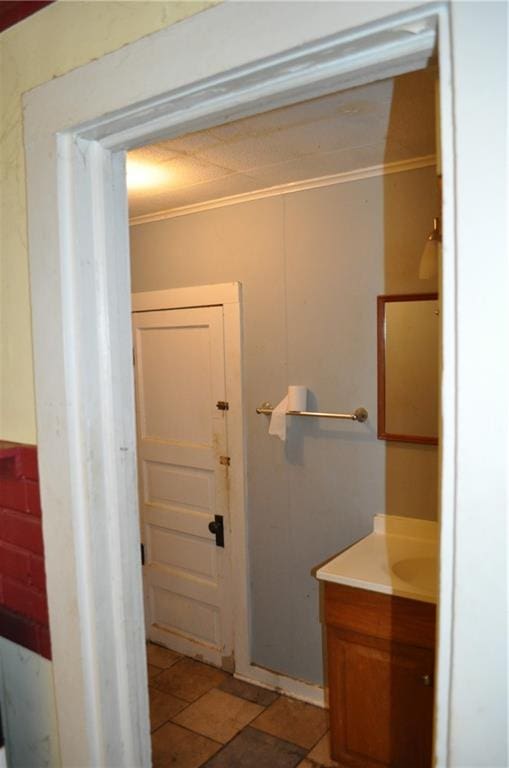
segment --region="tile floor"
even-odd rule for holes
[[[331,768],[338,765],[330,759],[327,713],[322,709],[237,680],[227,673],[153,644],[147,645],[153,760],[153,768]]]

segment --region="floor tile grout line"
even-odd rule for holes
[[[163,727],[169,723],[183,729],[194,736],[199,736],[220,745],[220,749],[215,752],[211,757],[205,759],[197,768],[201,768],[210,760],[218,755],[236,738],[247,728],[252,726],[250,722],[246,724],[243,728],[238,731],[226,742],[220,742],[213,738],[205,735],[179,723],[175,723],[171,718],[164,723],[152,732],[151,736]],[[293,743],[275,736],[272,734],[265,734],[277,740],[282,741],[292,746],[300,746]],[[320,768],[318,764],[315,764],[316,768]],[[305,759],[305,756],[301,759]]]
[[[262,712],[255,714],[251,720],[250,720],[226,742],[219,742],[211,737],[175,722],[175,718],[191,706],[197,703],[213,690],[220,690],[219,685],[215,685],[190,703],[172,693],[155,689],[172,697],[185,704],[180,710],[150,733],[154,733],[165,724],[169,722],[184,728],[190,732],[205,738],[209,738],[216,743],[220,743],[224,746],[229,743],[247,727],[251,727],[262,733],[264,733],[286,743],[306,750],[306,755],[313,750],[329,730],[328,724],[325,730],[310,747],[306,747],[265,730],[255,725],[255,721],[265,713],[281,696],[269,705],[262,705],[240,696],[228,692],[224,692],[233,697],[246,702],[253,703],[262,708]]]
[[[319,740],[316,743],[316,744],[308,749],[307,747],[303,746],[282,737],[256,727],[251,723],[247,727],[251,727],[259,732],[278,740],[283,742],[291,746],[298,747],[306,752],[302,759],[306,758],[309,752],[313,750]]]
[[[308,758],[309,752],[313,750],[325,733],[320,737],[316,743],[308,749],[296,743],[267,732],[253,726],[251,721],[238,731],[226,742],[220,742],[212,737],[199,732],[179,723],[176,723],[170,718],[151,732],[151,736],[161,729],[164,725],[171,724],[183,729],[194,736],[199,736],[221,746],[215,753],[200,764],[197,768],[201,768],[210,760],[218,755],[235,739],[244,731],[248,728],[253,728],[257,731],[277,741],[282,742],[292,747],[296,747],[306,751],[299,762],[307,758],[312,764],[312,768],[323,768],[323,766],[312,759]],[[264,706],[264,711],[268,708]],[[252,720],[256,719],[257,715]]]
[[[222,752],[244,729],[244,728],[239,731],[230,739],[226,742],[225,743],[221,743],[221,747],[211,758],[207,758],[203,763],[202,762],[198,768],[201,768],[211,759]]]
[[[330,723],[327,717],[327,726],[325,731],[309,749],[309,752],[313,750],[324,737],[330,730]]]
[[[192,729],[175,722],[174,718],[179,715],[192,705],[198,702],[212,690],[220,690],[218,686],[215,686],[199,696],[198,698],[191,702],[188,702],[180,697],[179,697],[174,694],[163,691],[157,688],[153,689],[159,692],[171,696],[184,704],[181,710],[180,710],[151,731],[151,737],[164,725],[171,723],[179,726],[197,735],[204,736],[204,738],[212,738],[193,730]],[[243,701],[250,701],[238,696],[235,697]],[[258,713],[253,716],[253,720],[257,717],[263,713]],[[238,731],[229,741],[224,744],[228,743],[241,731]],[[244,727],[247,727],[253,721],[249,721]],[[223,742],[218,742],[215,738],[210,740],[223,744]],[[264,711],[267,709],[267,706],[259,705],[263,707]],[[150,684],[148,687],[150,693]],[[248,702],[252,704],[257,702]],[[228,695],[234,695],[233,693]]]
[[[171,697],[181,702],[185,705],[183,709],[189,706],[200,699],[196,699],[195,701],[189,702],[181,697],[175,694],[164,691],[154,686],[149,685],[148,688],[150,693],[150,689]],[[200,698],[206,694],[202,694],[199,698]]]
[[[202,768],[210,759],[214,758],[218,755],[247,728],[252,727],[251,723],[252,722],[248,723],[226,742],[221,744],[222,748],[215,753],[211,758],[207,758],[198,768]],[[268,734],[258,729],[256,729],[259,733],[263,733],[268,736],[285,743],[291,746],[298,747],[301,749],[305,749],[294,743],[276,736],[272,734]],[[305,759],[308,755],[304,755],[301,759]],[[192,733],[197,733],[189,729],[185,729],[190,731]],[[317,763],[317,768],[320,768],[318,764]],[[199,735],[204,735],[202,734],[196,734]],[[210,739],[214,741],[216,740]]]
[[[220,749],[198,766],[200,768],[224,749],[247,728],[252,726],[253,721],[263,713],[258,713],[240,729],[226,742],[220,742],[208,735],[202,733],[180,723],[175,722],[174,718],[183,712],[192,704],[194,704],[213,690],[219,690],[218,686],[210,689],[199,697],[194,701],[189,703],[181,710],[172,717],[167,720],[151,732],[151,737],[166,724],[170,723],[179,727],[196,736],[200,736],[213,742],[220,745]],[[256,727],[257,731],[284,743],[302,749],[306,749],[292,742],[269,733],[265,733]],[[250,703],[255,703],[234,694],[228,694],[243,701],[247,701]],[[262,707],[263,711],[266,711],[270,705],[257,705]],[[175,696],[174,698],[180,698]]]
[[[151,666],[159,670],[149,682],[148,688],[170,696],[183,704],[182,708],[171,717],[166,720],[151,732],[151,738],[162,728],[166,725],[171,724],[183,729],[190,734],[204,738],[220,747],[213,755],[200,764],[198,768],[202,768],[208,761],[218,755],[247,729],[251,728],[278,741],[305,751],[301,761],[306,759],[312,764],[312,768],[323,768],[323,766],[308,756],[330,730],[329,722],[325,730],[309,748],[263,729],[255,725],[257,719],[263,716],[266,711],[281,698],[286,698],[293,700],[291,696],[286,696],[273,691],[278,697],[268,704],[263,704],[246,696],[226,690],[222,692],[221,687],[230,679],[237,679],[231,674],[224,671],[227,678],[214,685],[190,702],[171,692],[158,688],[156,682],[162,673],[175,667],[184,661],[190,660],[204,667],[216,669],[213,665],[180,654],[169,666],[160,667],[152,662]],[[183,713],[191,706],[197,703],[214,690],[219,691],[244,702],[254,704],[262,709],[256,714],[226,742],[222,742],[214,738],[175,721],[178,716]],[[247,684],[256,689],[260,688],[254,684]],[[153,646],[165,648],[154,643]]]
[[[210,737],[197,732],[183,725],[176,723],[169,719],[152,731],[150,735],[151,739],[156,732],[160,730],[166,725],[170,724],[182,729],[194,736],[199,736],[220,746],[222,748],[216,751],[213,756],[219,753],[226,745]],[[201,768],[201,766],[205,763],[201,763],[197,768]],[[210,759],[211,758],[206,758],[205,762]]]
[[[252,721],[252,727],[261,732],[266,733],[287,742],[287,743],[294,744],[308,751],[312,751],[326,734],[329,730],[328,725],[326,729],[310,747],[308,747],[298,744],[273,733],[257,726]],[[263,713],[261,713],[256,717],[262,717]]]
[[[217,743],[220,743],[225,746],[235,739],[245,728],[250,727],[253,721],[263,713],[259,712],[240,729],[226,742],[216,742],[218,741],[198,731],[195,731],[191,728],[183,726],[187,730],[197,735],[203,736],[205,738],[210,738]],[[213,690],[220,690],[216,687],[211,689],[196,700],[193,704],[197,702]],[[176,722],[171,718],[166,722],[171,722],[176,725],[182,725]],[[176,717],[187,708],[185,707],[173,716]],[[238,696],[234,696],[242,701],[249,701]],[[267,706],[257,705],[263,707],[264,712],[268,708]],[[251,704],[256,702],[247,702]],[[227,694],[233,696],[233,694]]]
[[[182,702],[186,705],[181,711],[190,706],[196,703],[213,690],[217,690],[246,702],[260,706],[265,711],[281,697],[280,695],[273,701],[269,704],[262,704],[257,701],[254,701],[238,694],[232,693],[229,691],[223,691],[220,686],[224,684],[224,680],[221,683],[213,686],[208,690],[198,696],[197,698],[190,702],[175,694],[161,689],[156,686],[152,686],[149,682],[148,689],[153,688],[161,693],[166,694],[175,698]],[[262,712],[261,712],[256,715],[252,719],[261,716]]]
[[[196,768],[202,768],[210,760],[218,755],[247,728],[254,727],[249,723],[240,730],[227,742],[223,744],[221,749],[217,751],[214,755],[207,759]],[[282,742],[292,747],[304,750],[305,748],[301,746],[273,734],[268,733],[256,728],[256,731],[277,741]],[[313,760],[311,761],[313,763],[312,768],[324,768]],[[299,760],[299,762],[307,758],[307,752]],[[192,733],[196,732],[191,731]],[[276,766],[272,767],[276,768]]]
[[[159,673],[168,670],[166,669],[170,669],[182,661],[184,657],[177,659],[172,663],[168,666],[162,667],[147,660],[147,665],[151,666],[159,670]]]
[[[170,724],[178,727],[186,731],[194,736],[199,736],[207,740],[215,743],[222,747],[226,745],[225,744],[209,736],[205,736],[204,734],[194,731],[190,728],[184,725],[173,722],[170,718],[164,725]]]

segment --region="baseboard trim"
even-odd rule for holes
[[[234,677],[245,682],[253,684],[266,689],[275,691],[296,699],[324,708],[328,708],[328,698],[323,687],[284,675],[250,663],[248,670],[242,671],[236,671]]]

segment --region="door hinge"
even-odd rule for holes
[[[136,365],[135,350],[133,346],[132,352],[132,356],[133,366],[135,366]]]
[[[220,456],[219,458],[220,464],[226,466],[230,466],[231,460],[232,459],[228,456]]]
[[[145,554],[144,545],[145,544],[141,543],[141,561],[142,567],[145,563]]]
[[[219,410],[225,411],[229,410],[229,402],[227,401],[218,401],[216,404],[216,408]]]

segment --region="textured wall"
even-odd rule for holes
[[[317,585],[311,569],[371,530],[373,513],[385,511],[384,472],[385,443],[376,439],[376,295],[383,292],[387,227],[397,231],[398,237],[390,241],[390,247],[407,254],[420,252],[433,205],[434,168],[429,168],[251,202],[131,228],[133,291],[138,291],[240,280],[243,286],[244,367],[247,415],[249,560],[252,601],[253,660],[259,664],[315,683],[322,680],[322,650]],[[289,384],[306,384],[311,391],[310,409],[347,410],[363,404],[371,413],[369,425],[313,420],[293,420],[287,445],[267,434],[267,417],[255,415],[255,407],[265,400],[278,402]],[[387,221],[387,209],[398,213],[394,220]]]
[[[26,443],[36,443],[33,381],[27,248],[27,236],[21,96],[25,91],[143,36],[176,22],[211,5],[206,2],[142,2],[89,0],[77,2],[57,2],[0,34],[1,103],[0,162],[0,438]]]
[[[0,439],[27,443],[36,443],[27,247],[27,232],[21,98],[24,92],[154,31],[164,28],[213,4],[205,2],[138,1],[78,0],[74,2],[58,2],[0,34],[0,354]],[[10,765],[14,767],[32,765],[57,767],[59,762],[51,662],[21,647],[21,624],[5,616],[3,633],[16,640],[16,644],[0,637],[0,660],[5,733]],[[25,645],[49,656],[49,644],[27,619]],[[11,589],[12,605],[19,607],[25,598],[18,589],[15,596]],[[20,557],[10,568],[23,567],[24,558]],[[30,572],[16,571],[31,579]]]

